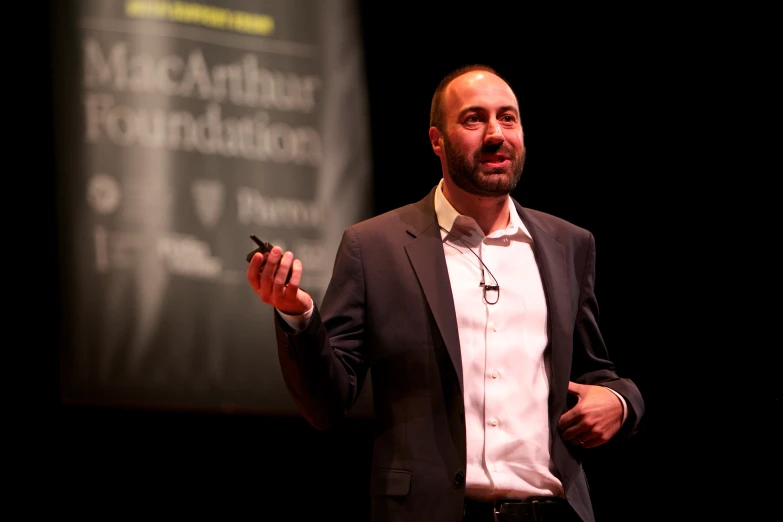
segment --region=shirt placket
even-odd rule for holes
[[[498,457],[491,448],[502,446],[503,418],[502,409],[501,370],[495,363],[498,359],[497,355],[503,348],[502,316],[499,301],[495,304],[484,304],[486,311],[485,359],[484,376],[485,435],[485,454],[487,471],[490,475],[493,487],[496,481],[493,475],[499,471]],[[493,275],[485,273],[485,284],[500,284],[492,276],[498,277],[495,267],[497,263],[494,259],[498,253],[497,248],[482,242],[481,249],[482,262],[489,268]]]

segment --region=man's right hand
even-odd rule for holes
[[[250,261],[247,271],[247,278],[254,291],[262,301],[289,315],[299,315],[308,311],[313,305],[312,297],[306,292],[299,288],[302,272],[302,262],[298,259],[294,259],[293,254],[288,250],[284,255],[280,246],[274,246],[267,256],[267,260],[264,265],[262,254],[256,253]],[[285,280],[289,270],[293,265],[292,274],[287,285]]]

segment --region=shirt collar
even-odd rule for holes
[[[441,227],[441,235],[444,240],[448,232],[463,237],[477,233],[481,239],[485,237],[477,223],[473,218],[460,214],[445,197],[442,191],[443,181],[442,177],[435,191],[434,205],[438,223]],[[507,195],[507,204],[509,208],[510,222],[505,229],[493,232],[489,237],[514,236],[521,233],[530,241],[532,237],[520,217],[511,197]]]

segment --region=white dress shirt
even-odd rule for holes
[[[435,209],[440,226],[446,260],[454,299],[462,358],[467,442],[466,495],[473,498],[521,498],[546,495],[563,496],[563,489],[550,455],[548,404],[550,374],[545,349],[547,345],[547,303],[532,247],[532,240],[509,197],[510,220],[507,227],[485,236],[473,218],[459,214],[441,193],[442,180],[435,194]],[[481,285],[483,268],[484,283],[500,285],[499,291],[488,290],[486,302]]]

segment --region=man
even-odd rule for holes
[[[643,415],[644,402],[636,385],[616,374],[598,326],[598,308],[594,292],[595,244],[591,233],[559,218],[520,206],[509,196],[521,176],[526,155],[517,99],[509,85],[489,67],[474,64],[446,76],[433,95],[429,139],[442,167],[442,180],[424,199],[347,228],[335,259],[333,275],[320,309],[299,285],[303,266],[291,253],[274,246],[265,263],[259,253],[251,260],[246,277],[262,301],[274,306],[279,358],[286,385],[304,418],[321,430],[338,422],[357,400],[368,370],[372,369],[375,434],[371,482],[372,518],[376,521],[477,521],[481,520],[594,521],[594,517],[580,457],[583,451],[632,434]]]

